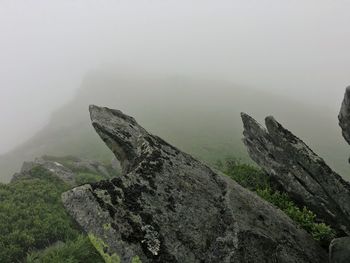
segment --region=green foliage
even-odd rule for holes
[[[27,255],[26,262],[29,263],[60,263],[64,262],[73,263],[78,263],[82,262],[87,263],[104,263],[104,261],[99,254],[92,245],[88,237],[81,235],[79,235],[76,239],[67,241],[61,245],[55,245],[48,248],[42,251],[33,252]]]
[[[250,189],[248,190],[256,191],[257,189],[261,189],[265,188],[269,186],[269,180],[264,172],[251,165],[246,164],[242,164],[240,160],[235,158],[226,158],[224,162],[218,161],[216,165],[218,169],[222,171],[234,180],[244,187]]]
[[[56,177],[52,176],[47,170],[37,167],[30,171],[30,176],[6,185],[0,183],[0,263],[7,263],[20,261],[31,251],[37,251],[29,254],[27,257],[27,262],[68,262],[72,263],[79,262],[104,262],[91,244],[88,238],[82,236],[71,219],[66,213],[61,201],[61,194],[71,187]],[[64,241],[65,245],[50,246],[57,241]],[[42,251],[38,251],[47,247],[50,247]]]
[[[62,192],[69,188],[66,184],[43,169],[38,168],[32,170],[31,178],[17,181],[8,185],[0,184],[0,191],[0,263],[12,262],[16,259],[22,259],[30,248],[43,248],[52,243],[58,240],[65,240],[74,238],[78,235],[78,231],[73,228],[73,223],[66,213],[60,200]]]
[[[97,182],[106,179],[106,178],[100,175],[89,173],[84,172],[82,173],[78,173],[75,178],[75,181],[77,185],[81,185],[83,184]]]
[[[141,259],[137,256],[133,257],[133,258],[131,263],[142,263]]]
[[[318,223],[317,220],[316,215],[305,207],[299,208],[290,198],[287,194],[273,189],[269,181],[269,178],[267,174],[253,166],[245,164],[241,164],[240,161],[234,158],[227,158],[224,163],[221,161],[217,162],[217,167],[242,186],[256,192],[259,196],[279,208],[291,218],[295,222],[312,235],[315,240],[319,241],[323,244],[327,244],[334,238],[335,234],[331,227],[323,223]]]
[[[331,241],[332,238],[334,238],[334,231],[328,226],[323,223],[316,223],[316,216],[313,212],[309,210],[304,206],[302,209],[296,206],[294,202],[290,200],[290,199],[286,193],[282,193],[278,191],[274,191],[270,188],[263,189],[257,189],[257,194],[261,197],[279,208],[287,214],[291,219],[297,223],[308,232],[312,235],[314,239],[320,241],[325,244]]]

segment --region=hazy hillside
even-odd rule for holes
[[[347,147],[341,136],[337,123],[337,116],[326,109],[308,107],[285,98],[224,82],[182,77],[147,77],[139,75],[118,75],[110,73],[95,72],[88,75],[83,82],[75,98],[54,113],[48,125],[27,142],[7,154],[0,156],[1,181],[7,182],[15,171],[19,169],[23,161],[30,160],[43,154],[56,155],[74,155],[102,160],[110,160],[112,155],[93,130],[90,124],[88,110],[88,104],[94,104],[116,108],[136,118],[138,122],[148,129],[175,145],[207,162],[212,163],[228,155],[233,155],[248,160],[245,148],[241,142],[242,125],[239,112],[244,111],[249,113],[260,121],[267,115],[274,115],[284,126],[303,139],[334,168],[345,177],[349,178],[347,159],[348,155]]]

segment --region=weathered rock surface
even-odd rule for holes
[[[299,228],[282,212],[261,199],[253,193],[243,188],[229,178],[214,171],[185,153],[170,145],[158,137],[150,134],[133,119],[119,111],[90,105],[90,112],[93,125],[99,135],[120,161],[123,169],[123,174],[111,180],[92,184],[88,184],[72,189],[62,195],[64,205],[68,211],[97,244],[103,247],[106,258],[119,258],[121,262],[131,262],[136,255],[144,262],[280,262],[327,262],[327,253],[303,230]]]
[[[348,87],[347,87],[341,107],[340,112],[338,116],[339,124],[342,129],[342,132],[343,136],[348,143],[350,144],[350,86]]]
[[[345,237],[341,238],[338,238],[333,240],[330,245],[329,252],[329,262],[332,263],[349,263],[350,261],[350,237]]]
[[[267,130],[259,124],[252,118],[246,114],[242,113],[242,118],[244,126],[244,142],[252,159],[266,171],[277,185],[290,195],[298,204],[306,206],[313,211],[328,224],[338,231],[338,235],[350,234],[350,185],[337,174],[301,140],[285,129],[272,117],[267,117],[265,120]]]

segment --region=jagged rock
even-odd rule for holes
[[[244,126],[244,142],[252,159],[268,173],[273,181],[284,191],[288,193],[299,205],[306,206],[313,211],[328,224],[332,226],[338,233],[338,235],[350,234],[350,185],[337,174],[301,140],[285,129],[272,117],[267,117],[265,120],[267,130],[259,124],[247,114],[242,113],[242,118]]]
[[[212,170],[189,155],[168,144],[160,138],[149,133],[132,118],[119,111],[90,105],[90,112],[93,126],[99,135],[120,161],[123,169],[123,174],[108,181],[84,185],[73,189],[61,195],[64,205],[68,211],[89,235],[94,244],[103,249],[104,257],[118,259],[123,263],[130,262],[137,256],[144,262],[221,262],[299,262],[327,262],[327,254],[306,232],[298,227],[282,212],[263,200],[253,193],[243,188],[226,176]]]
[[[329,262],[332,263],[349,263],[350,261],[350,237],[345,237],[341,238],[338,238],[333,240],[330,245],[329,252]]]
[[[342,134],[346,141],[350,144],[350,86],[348,87],[347,87],[341,107],[340,112],[338,116],[339,122],[339,124],[342,129]]]

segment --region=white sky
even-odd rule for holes
[[[6,151],[34,134],[47,120],[51,112],[73,96],[85,73],[91,69],[111,64],[138,70],[145,68],[157,73],[183,74],[230,80],[236,83],[283,94],[302,101],[325,106],[335,111],[339,108],[344,89],[350,82],[350,1],[332,0],[148,0],[0,0],[0,153]]]

